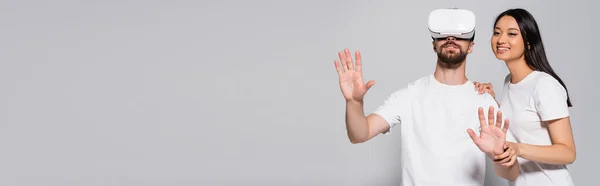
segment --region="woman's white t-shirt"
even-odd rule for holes
[[[552,145],[551,140],[547,129],[547,125],[545,121],[568,117],[569,113],[567,102],[567,93],[563,86],[552,76],[544,72],[538,71],[534,71],[519,82],[515,84],[510,82],[510,73],[505,80],[503,90],[503,94],[500,100],[500,108],[505,115],[512,121],[509,129],[514,135],[517,142],[535,145]],[[540,163],[528,160],[522,158],[518,158],[521,172],[517,180],[511,183],[511,185],[522,186],[572,186],[573,184],[569,171],[565,165],[556,165]]]

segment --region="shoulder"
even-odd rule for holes
[[[535,79],[535,84],[533,98],[533,103],[539,114],[541,119],[544,121],[565,117],[569,115],[568,107],[567,102],[567,96],[566,89],[561,85],[559,81],[552,76],[546,73],[542,72],[536,72],[538,73]]]
[[[560,85],[560,83],[554,77],[549,74],[545,72],[536,71],[536,73],[538,73],[536,77],[536,81],[535,81],[537,85],[556,85]]]
[[[431,75],[424,76],[419,78],[408,84],[410,86],[415,87],[424,86],[430,84],[433,79],[433,74],[429,74]]]
[[[481,101],[482,99],[482,104],[487,107],[492,106],[498,108],[498,103],[497,103],[495,98],[490,94],[486,92],[480,95],[479,96]]]
[[[559,81],[552,76],[546,73],[542,72],[535,72],[538,73],[535,78],[532,97],[535,105],[539,110],[541,112],[551,112],[547,110],[554,110],[561,109],[565,110],[567,107],[567,94],[566,90]]]
[[[429,76],[424,76],[419,78],[404,85],[405,86],[395,91],[394,93],[397,93],[412,92],[421,90],[431,83],[432,79],[432,75],[427,75]]]
[[[552,76],[547,73],[544,72],[536,71],[537,75],[534,82],[535,84],[534,92],[537,93],[542,93],[547,94],[558,93],[563,94],[561,93],[566,93],[566,91],[559,81],[557,80]]]
[[[495,98],[489,93],[485,92],[481,94],[473,88],[475,87],[472,81],[469,81],[464,87],[463,92],[468,95],[471,102],[475,104],[479,107],[486,107],[493,106],[497,107],[497,103]]]
[[[418,94],[424,90],[427,85],[429,85],[430,81],[431,81],[430,76],[424,76],[412,81],[407,83],[401,88],[399,88],[395,90],[389,95],[388,100],[392,101],[396,101],[409,100],[413,98],[413,95]]]
[[[495,98],[489,93],[488,92],[484,92],[481,94],[473,88],[475,87],[475,86],[472,81],[469,81],[467,86],[464,87],[468,87],[464,90],[473,97],[472,100],[477,102],[476,103],[480,106],[484,106],[486,107],[493,106],[497,107],[497,103]]]

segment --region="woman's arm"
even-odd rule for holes
[[[549,164],[561,164],[559,165],[572,164],[576,158],[576,151],[569,117],[559,119],[547,121],[547,126],[552,145],[534,145],[522,143],[517,144],[520,157],[537,162]]]

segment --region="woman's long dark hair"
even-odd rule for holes
[[[500,18],[506,16],[510,16],[514,18],[519,26],[520,31],[523,38],[525,49],[524,57],[527,65],[534,70],[541,71],[546,73],[552,76],[567,90],[566,86],[560,78],[554,71],[549,63],[547,58],[542,40],[537,23],[533,16],[526,10],[519,8],[510,9],[503,12],[499,15],[497,17],[494,24],[494,29]],[[567,104],[570,108],[572,105],[567,91]]]

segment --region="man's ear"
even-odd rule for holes
[[[468,51],[468,53],[471,53],[473,49],[473,47],[475,43],[472,41],[471,41],[468,48],[469,48]]]
[[[436,51],[435,40],[433,40],[432,43],[433,49],[435,53]]]

